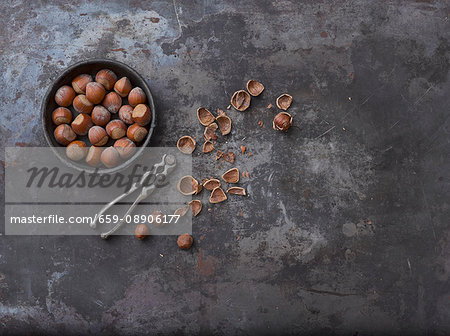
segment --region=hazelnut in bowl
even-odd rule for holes
[[[69,67],[58,76],[46,93],[41,108],[41,121],[46,141],[58,158],[68,166],[78,170],[83,170],[90,173],[98,169],[100,173],[110,173],[117,172],[126,168],[141,154],[149,142],[156,124],[154,101],[149,87],[145,80],[133,69],[127,65],[118,61],[103,59],[93,59],[75,64]],[[124,152],[123,147],[128,149]]]

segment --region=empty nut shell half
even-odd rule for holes
[[[226,135],[230,133],[231,131],[231,120],[228,116],[224,115],[221,115],[216,118],[220,130],[222,134],[222,135]]]
[[[188,203],[188,204],[191,210],[194,217],[198,215],[201,212],[202,208],[202,204],[200,200],[193,200]]]
[[[247,91],[253,96],[257,96],[261,94],[264,89],[264,88],[263,84],[255,80],[249,80],[247,83],[246,88],[247,86]]]
[[[227,190],[228,195],[229,194],[232,194],[246,196],[246,192],[244,188],[238,187],[232,187]]]
[[[292,116],[289,113],[285,112],[280,112],[274,117],[273,124],[273,128],[276,130],[285,132],[292,126],[293,120]]]
[[[217,140],[218,137],[217,136],[214,132],[218,129],[218,125],[215,123],[211,123],[211,124],[205,127],[204,135],[204,139],[207,141],[213,140]]]
[[[177,186],[178,191],[184,195],[189,196],[187,195],[192,195],[196,193],[198,189],[198,181],[191,176],[189,175],[188,175],[181,178],[178,183]]]
[[[186,207],[179,208],[175,210],[174,215],[179,216],[185,216],[187,212],[190,208],[190,206],[184,206]]]
[[[239,180],[239,172],[238,168],[232,168],[223,174],[222,177],[223,180],[228,183],[237,183]]]
[[[188,136],[182,136],[177,142],[177,147],[182,153],[186,154],[190,154],[195,150],[196,146],[196,142],[192,137]]]
[[[286,111],[291,105],[293,100],[292,96],[288,94],[282,94],[277,98],[276,103],[278,108]]]
[[[205,181],[203,184],[203,186],[206,190],[211,191],[216,188],[221,186],[221,182],[217,179],[212,179]]]
[[[203,145],[202,151],[204,152],[202,153],[208,153],[214,150],[214,144],[210,141],[206,141]]]
[[[197,115],[198,119],[203,126],[207,126],[211,124],[215,119],[213,115],[210,111],[203,107],[199,107],[201,108],[197,109]]]
[[[223,190],[219,187],[216,188],[212,190],[209,201],[214,204],[215,203],[219,203],[224,201],[228,198],[227,197]]]
[[[232,97],[230,102],[235,109],[239,111],[245,111],[250,105],[251,99],[250,94],[243,90],[239,90],[234,93]]]

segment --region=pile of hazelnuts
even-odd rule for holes
[[[54,134],[56,141],[66,147],[66,154],[69,159],[75,161],[85,160],[88,165],[96,167],[102,163],[105,167],[110,168],[117,166],[121,161],[130,158],[135,152],[137,147],[146,137],[148,133],[148,125],[151,121],[152,113],[147,103],[147,98],[143,90],[139,87],[132,87],[130,80],[126,77],[119,78],[112,70],[104,69],[97,72],[94,79],[90,74],[80,74],[73,79],[71,85],[64,85],[56,91],[55,100],[59,107],[52,112],[52,119],[56,127]],[[77,139],[77,136],[87,136],[89,142]],[[74,119],[70,108],[71,104],[77,114]],[[109,142],[113,145],[104,148]]]

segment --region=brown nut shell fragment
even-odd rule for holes
[[[264,89],[264,88],[263,84],[255,80],[249,80],[247,83],[246,87],[248,92],[253,96],[257,96],[261,94]]]
[[[209,179],[203,183],[203,186],[206,190],[211,191],[216,188],[219,187],[220,187],[221,183],[218,179]]]
[[[214,132],[218,129],[218,125],[216,123],[212,123],[206,127],[205,128],[204,135],[204,139],[207,141],[213,140],[217,140],[218,137],[217,136]]]
[[[179,208],[175,210],[174,215],[177,216],[181,216],[181,217],[185,216],[187,212],[190,208],[189,206],[184,206],[186,207]]]
[[[239,180],[239,176],[240,176],[238,168],[232,168],[223,174],[222,177],[223,180],[228,183],[237,183]]]
[[[197,109],[197,115],[198,119],[203,126],[207,126],[214,122],[215,118],[211,112],[205,108],[203,107],[201,107]]]
[[[228,195],[229,194],[232,194],[246,196],[246,192],[244,188],[238,187],[232,187],[227,190]]]
[[[198,181],[191,176],[189,175],[188,175],[181,178],[178,183],[177,186],[178,191],[184,195],[189,196],[187,195],[192,195],[196,193],[198,189]]]
[[[221,115],[216,118],[217,123],[222,134],[222,135],[226,135],[230,133],[231,131],[231,120],[228,116],[224,115]]]
[[[188,204],[191,210],[194,217],[198,215],[201,212],[202,208],[202,204],[200,200],[193,200],[188,203]]]
[[[283,94],[279,96],[276,101],[276,104],[278,108],[286,111],[291,105],[293,100],[292,96],[288,94]]]
[[[182,153],[186,154],[190,154],[195,150],[196,146],[196,142],[192,137],[188,136],[182,136],[177,142],[177,147]]]
[[[225,201],[227,198],[226,194],[224,192],[220,187],[216,187],[216,188],[212,190],[209,201],[214,204],[217,203],[219,203]]]
[[[235,109],[239,111],[245,111],[250,105],[251,99],[250,94],[243,90],[239,90],[234,93],[232,97],[230,102]]]
[[[210,141],[206,141],[203,145],[202,151],[204,152],[202,153],[208,153],[214,150],[214,144]]]
[[[289,113],[285,112],[280,112],[274,117],[273,124],[273,129],[285,132],[292,126],[293,120],[292,116]]]

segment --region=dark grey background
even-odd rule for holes
[[[449,3],[445,1],[225,1],[173,1],[162,2],[128,1],[89,2],[5,1],[0,4],[0,76],[1,146],[45,146],[38,115],[41,99],[57,74],[71,63],[95,57],[105,57],[123,61],[143,74],[154,92],[159,125],[152,146],[173,146],[181,135],[201,136],[202,130],[195,116],[196,107],[226,108],[232,93],[252,78],[262,81],[267,88],[246,113],[229,110],[233,123],[232,135],[220,139],[216,147],[237,153],[235,165],[251,175],[241,183],[249,192],[250,198],[231,197],[226,203],[209,207],[203,194],[205,208],[194,222],[195,247],[189,251],[178,250],[174,237],[154,237],[142,243],[133,237],[117,237],[105,242],[97,237],[0,237],[0,333],[137,333],[266,334],[292,333],[341,334],[446,334],[450,333],[449,120]],[[297,126],[284,135],[270,128],[275,109],[265,107],[284,91],[292,94],[295,100],[290,110]],[[217,176],[232,165],[215,161],[214,154],[204,155],[194,152],[195,177]],[[246,145],[253,156],[239,154],[239,145]]]

